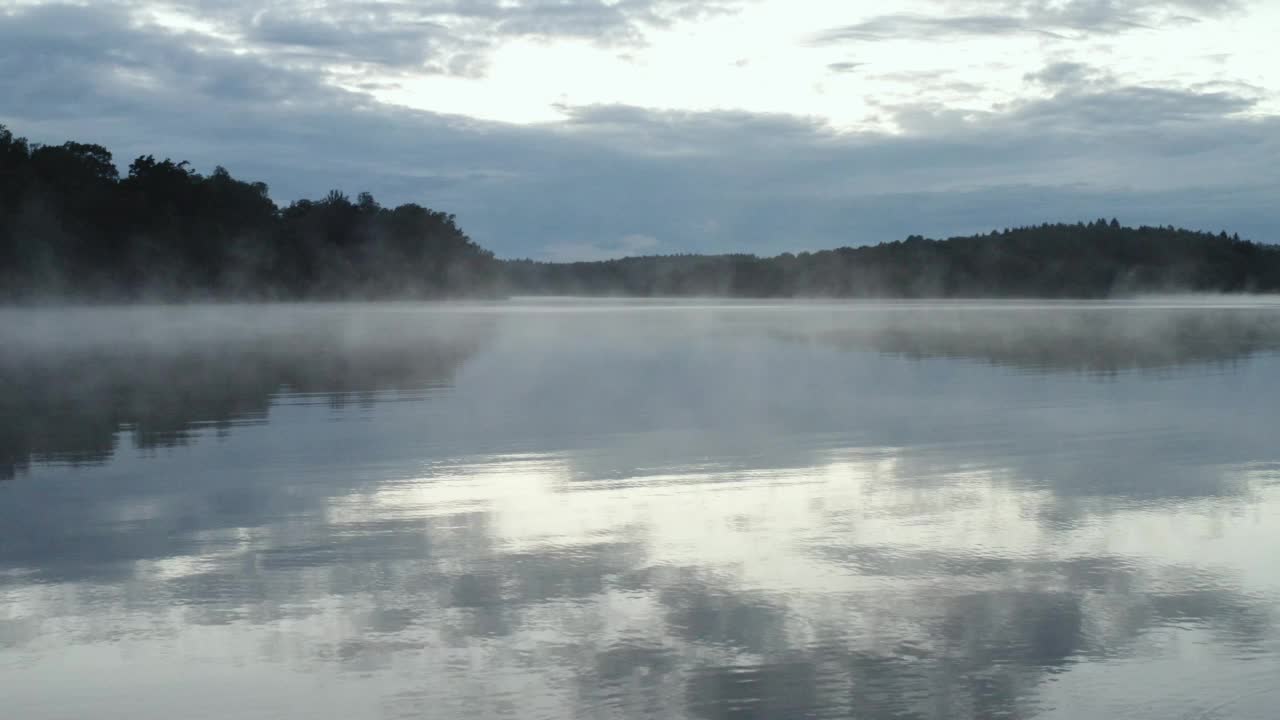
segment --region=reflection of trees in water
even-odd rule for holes
[[[813,341],[853,350],[870,350],[913,358],[953,358],[978,360],[997,365],[1040,371],[1070,371],[1105,374],[1123,371],[1169,368],[1193,364],[1226,363],[1280,348],[1280,308],[1057,308],[958,308],[936,307],[927,309],[902,308],[831,314],[819,320],[803,320],[786,329],[773,329],[770,334],[793,340]]]
[[[484,343],[492,331],[492,319],[476,316],[400,316],[373,314],[351,316],[302,314],[224,328],[170,327],[156,334],[138,336],[136,327],[120,326],[123,338],[112,337],[111,328],[96,328],[89,338],[75,338],[76,327],[65,332],[69,337],[36,344],[32,349],[15,342],[0,349],[0,479],[10,478],[33,462],[93,463],[108,460],[116,451],[118,431],[127,430],[138,448],[168,447],[189,442],[203,429],[224,433],[237,425],[264,421],[274,399],[282,392],[322,395],[332,405],[372,401],[378,391],[423,389],[449,383],[454,374]],[[146,320],[115,317],[108,322],[135,324]]]

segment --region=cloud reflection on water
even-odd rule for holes
[[[1280,474],[1269,432],[1277,411],[1263,391],[1280,365],[1270,354],[1269,318],[1170,326],[1246,339],[1238,343],[1189,341],[1188,364],[1103,373],[947,355],[828,341],[831,309],[658,318],[623,328],[614,316],[549,313],[519,320],[479,311],[483,331],[431,331],[453,348],[421,353],[423,336],[396,328],[383,360],[290,350],[289,364],[316,362],[308,394],[372,387],[366,403],[321,403],[282,390],[234,345],[207,357],[251,369],[256,425],[234,426],[226,437],[197,423],[226,414],[201,403],[219,391],[187,392],[188,445],[139,454],[120,450],[72,468],[37,453],[30,469],[0,488],[0,665],[15,706],[34,710],[38,681],[106,646],[126,654],[128,672],[164,676],[170,663],[237,664],[289,687],[298,674],[319,676],[363,699],[367,714],[499,717],[1023,717],[1056,711],[1053,688],[1109,664],[1137,679],[1134,695],[1158,686],[1135,668],[1191,656],[1181,642],[1197,642],[1202,677],[1170,692],[1189,704],[1254,680],[1239,663],[1277,664],[1280,579],[1266,550],[1280,540]],[[295,700],[319,717],[339,712],[316,697]],[[1235,364],[1216,370],[1203,353],[1212,346]],[[922,330],[911,345],[957,347]],[[214,706],[231,716],[248,710],[229,698]],[[437,387],[408,397],[381,389]],[[137,389],[165,375],[134,373]],[[129,676],[98,668],[124,687]],[[218,373],[186,375],[198,385]],[[694,334],[711,323],[725,334]]]

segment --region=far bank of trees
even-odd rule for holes
[[[747,255],[638,257],[596,262],[562,263],[508,261],[505,274],[510,290],[517,293],[658,296],[722,295],[748,297],[1012,297],[1091,298],[1140,293],[1177,292],[1280,292],[1280,248],[1230,236],[1165,227],[1122,227],[1116,220],[1099,220],[1087,223],[1042,225],[941,240],[919,237],[871,246],[782,255],[769,258]]]
[[[200,175],[188,163],[146,156],[134,159],[122,177],[106,147],[90,144],[34,145],[0,125],[0,299],[60,297],[94,300],[245,297],[274,299],[432,297],[494,293],[499,268],[491,253],[475,245],[457,225],[454,216],[413,204],[386,209],[367,193],[352,199],[336,190],[321,200],[301,200],[281,209],[270,199],[266,184],[239,180],[220,167],[208,175]]]
[[[55,299],[98,301],[193,299],[330,299],[429,298],[523,294],[651,296],[824,297],[1092,297],[1155,292],[1280,292],[1280,248],[1229,236],[1165,227],[1123,227],[1115,220],[1033,226],[937,241],[918,236],[874,246],[759,257],[752,255],[673,255],[574,263],[498,260],[460,230],[453,215],[412,204],[386,209],[366,192],[353,199],[336,190],[321,200],[301,200],[279,208],[270,198],[266,184],[235,179],[221,166],[203,176],[187,163],[145,155],[132,161],[122,175],[108,149],[94,144],[35,145],[0,126],[0,301]]]

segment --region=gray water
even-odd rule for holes
[[[481,305],[256,306],[0,311],[0,716],[11,719],[309,718],[1276,718],[1280,688],[1280,303],[1175,300],[1102,304],[894,304],[538,301]]]

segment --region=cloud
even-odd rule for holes
[[[876,41],[904,38],[921,39],[951,36],[975,36],[1019,34],[1031,32],[1052,36],[1058,36],[1049,29],[1035,27],[1023,18],[998,15],[978,15],[939,17],[906,14],[894,14],[876,17],[853,25],[830,29],[821,33],[814,38],[814,44],[826,44],[851,40]]]
[[[866,65],[866,63],[860,62],[849,62],[838,62],[830,63],[826,66],[828,70],[835,73],[848,73]]]
[[[320,196],[332,188],[372,192],[386,204],[414,201],[452,212],[477,241],[506,257],[588,257],[658,251],[619,237],[659,238],[664,252],[778,252],[892,240],[911,234],[950,235],[1034,222],[1119,216],[1124,222],[1185,225],[1273,241],[1280,217],[1273,198],[1280,187],[1280,119],[1254,116],[1257,97],[1244,87],[1161,87],[1079,82],[1098,74],[1080,67],[1046,67],[1035,76],[1052,94],[980,112],[923,104],[882,107],[898,133],[838,131],[819,118],[734,111],[660,111],[616,105],[563,108],[568,118],[560,124],[521,126],[442,115],[383,104],[364,94],[336,88],[316,73],[241,51],[230,40],[150,25],[115,7],[36,6],[8,12],[0,24],[0,122],[40,143],[74,139],[105,143],[123,164],[146,152],[192,161],[202,172],[222,163],[238,176],[268,182],[277,201]]]
[[[1051,89],[1057,89],[1103,83],[1111,83],[1113,79],[1110,73],[1083,63],[1073,62],[1056,62],[1045,66],[1040,70],[1024,75],[1024,80],[1036,83]]]
[[[1021,122],[1038,125],[1049,123],[1057,125],[1066,122],[1098,132],[1110,127],[1143,129],[1149,131],[1159,128],[1192,125],[1246,111],[1256,105],[1257,99],[1225,91],[1195,92],[1173,89],[1136,86],[1110,89],[1100,92],[1082,92],[1061,95],[1048,102],[1027,104],[1017,116]]]
[[[618,2],[606,2],[602,0],[545,0],[525,3],[488,2],[485,6],[490,17],[497,19],[499,32],[509,34],[548,37],[567,36],[625,42],[638,41],[646,28],[669,27],[677,22],[694,20],[735,11],[740,4],[727,0],[622,0]]]
[[[221,37],[232,38],[241,50],[249,50],[274,64],[302,65],[334,74],[358,75],[369,72],[432,73],[477,77],[485,72],[487,55],[511,38],[576,39],[607,46],[642,46],[649,31],[710,16],[735,12],[746,0],[408,0],[341,2],[337,0],[282,0],[265,9],[261,3],[238,0],[173,0],[161,3],[138,0],[120,0],[112,6],[137,17],[153,16],[158,8],[187,24],[205,27]]]
[[[277,7],[256,14],[236,27],[243,41],[261,48],[277,59],[304,60],[320,65],[343,62],[438,73],[467,74],[473,66],[463,65],[457,73],[453,64],[454,57],[483,52],[488,44],[482,40],[467,36],[426,16],[403,15],[391,12],[355,13],[348,7],[345,12],[322,12],[300,13]]]
[[[975,3],[938,2],[938,13],[898,13],[876,16],[854,24],[825,30],[815,35],[811,42],[820,45],[849,41],[924,40],[947,38],[1035,35],[1052,39],[1064,39],[1069,35],[1092,34],[1115,34],[1137,29],[1195,21],[1201,16],[1217,17],[1241,10],[1244,4],[1236,0],[1136,0],[1121,2],[1114,0],[993,0]]]

